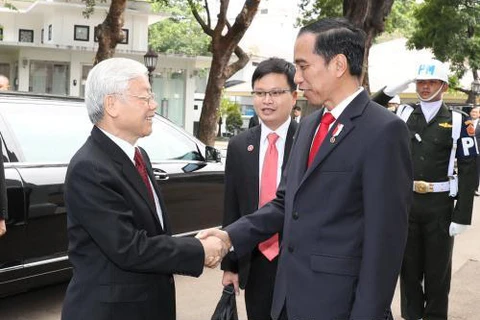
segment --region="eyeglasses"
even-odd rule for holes
[[[260,98],[264,98],[268,95],[267,94],[271,96],[269,97],[275,98],[279,97],[284,94],[292,91],[289,89],[272,89],[274,90],[266,91],[252,91],[251,94],[256,97]]]
[[[152,92],[147,95],[148,96],[143,96],[139,95],[127,94],[130,96],[135,97],[146,102],[149,106],[152,100],[155,101],[155,97],[156,97],[155,93]]]

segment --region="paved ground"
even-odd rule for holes
[[[450,298],[450,320],[480,320],[480,198],[477,197],[475,201],[473,226],[455,240],[452,286]],[[220,269],[211,270],[207,268],[203,275],[198,279],[180,276],[176,276],[178,320],[209,320],[220,296],[222,288],[220,283],[222,274]],[[60,312],[66,285],[63,284],[0,300],[0,320],[59,320]],[[399,312],[399,296],[397,291],[392,306],[395,319],[400,319]],[[244,307],[243,296],[237,298],[240,320],[246,320]]]

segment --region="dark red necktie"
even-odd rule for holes
[[[308,167],[310,166],[314,159],[316,154],[318,151],[329,130],[329,126],[335,121],[335,119],[331,113],[327,111],[323,116],[320,123],[319,128],[314,138],[310,151],[308,159]]]
[[[154,199],[153,193],[148,176],[145,163],[139,149],[135,147],[135,154],[134,156],[135,166],[139,173],[147,188],[149,195],[153,202],[155,202]]]

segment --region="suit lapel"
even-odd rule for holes
[[[293,144],[295,134],[298,127],[298,123],[296,121],[292,120],[288,129],[285,144],[283,160],[282,165],[282,173],[285,168],[287,162],[289,158],[290,151]]]
[[[252,203],[255,203],[258,207],[259,197],[259,155],[261,132],[261,125],[252,128],[247,136],[245,149],[244,151],[246,155],[245,160],[248,173],[249,180],[247,184],[254,187],[250,189],[252,193],[250,197],[252,199]]]
[[[330,129],[320,147],[310,167],[308,167],[303,178],[301,183],[306,180],[313,171],[330,155],[333,150],[339,146],[352,131],[355,126],[352,119],[361,115],[369,101],[368,96],[365,91],[360,92],[345,109]],[[305,154],[307,158],[310,150],[311,142],[316,129],[320,121],[320,114],[323,114],[324,109],[322,108],[318,116],[318,120],[314,122],[317,124],[310,134],[310,141],[308,150]],[[340,125],[344,127],[339,131],[337,131],[335,139],[331,139],[334,133]],[[305,163],[306,165],[306,158]]]
[[[117,164],[119,169],[124,174],[125,178],[133,187],[142,199],[147,202],[151,212],[161,227],[161,225],[153,202],[149,197],[146,185],[143,181],[133,163],[128,157],[123,150],[119,147],[99,129],[95,125],[91,133],[92,138],[99,144],[101,149],[105,150],[105,153]],[[151,169],[147,171],[151,179],[150,173]],[[150,181],[155,181],[154,179]]]

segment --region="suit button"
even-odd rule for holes
[[[288,247],[288,251],[291,253],[295,252],[294,251],[294,247],[290,245]]]
[[[298,212],[294,212],[293,215],[292,214],[294,220],[298,220],[299,216]]]

